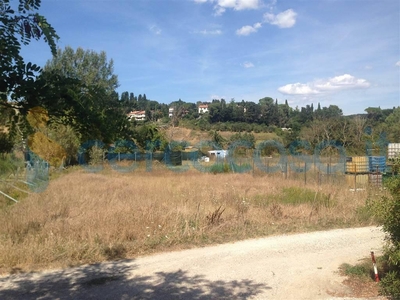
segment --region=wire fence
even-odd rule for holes
[[[354,158],[335,156],[322,157],[313,155],[281,156],[261,156],[249,151],[243,155],[235,155],[229,156],[229,154],[221,151],[219,156],[217,151],[211,155],[206,156],[198,151],[187,152],[155,152],[143,154],[135,154],[134,159],[131,155],[132,162],[145,167],[147,171],[154,171],[153,165],[156,161],[159,164],[163,165],[173,172],[184,172],[191,169],[206,173],[250,173],[255,176],[264,175],[278,176],[285,180],[295,180],[302,181],[305,185],[310,184],[322,185],[325,184],[335,184],[343,185],[356,190],[364,188],[368,186],[381,186],[385,176],[394,175],[387,172],[386,158],[382,157],[358,157]],[[115,167],[124,159],[119,159],[113,162]]]
[[[95,173],[101,171],[107,163],[113,170],[124,173],[133,172],[138,168],[150,172],[160,169],[167,169],[172,172],[180,173],[192,170],[204,173],[249,173],[255,176],[269,176],[278,177],[284,180],[295,180],[307,185],[340,185],[354,190],[363,189],[370,186],[381,187],[385,177],[396,175],[386,162],[386,157],[353,157],[331,156],[301,155],[261,155],[253,150],[247,150],[240,153],[230,153],[224,150],[214,151],[207,155],[203,152],[197,150],[189,151],[174,151],[154,152],[114,153],[110,155],[104,154],[102,159],[93,161],[89,159],[78,162],[86,171]],[[0,180],[1,186],[0,190],[4,197],[5,185],[13,185],[16,181],[24,183],[29,191],[38,192],[44,191],[49,183],[50,167],[47,162],[32,153],[26,161],[24,170],[12,178]]]

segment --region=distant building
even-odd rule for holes
[[[170,108],[169,109],[169,114],[168,114],[170,118],[173,116],[174,112],[174,108],[172,107]]]
[[[226,157],[228,154],[228,150],[210,150],[212,151],[208,151],[210,157],[215,156],[217,158],[222,158],[222,159]]]
[[[202,104],[198,106],[198,113],[201,114],[205,113],[209,111],[208,108],[208,104]]]
[[[145,111],[131,111],[127,116],[129,121],[131,121],[133,119],[137,121],[144,121],[146,118]]]
[[[388,146],[388,158],[390,159],[394,159],[398,156],[400,156],[400,143],[389,143]]]

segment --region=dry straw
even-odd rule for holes
[[[305,185],[301,180],[284,180],[275,174],[208,174],[190,170],[185,173],[175,173],[155,164],[152,172],[146,172],[144,168],[123,175],[108,168],[97,174],[76,170],[51,181],[49,187],[43,193],[30,195],[24,200],[0,210],[0,269],[1,273],[67,266],[121,258],[131,258],[160,251],[179,249],[288,232],[295,232],[340,227],[369,225],[374,222],[364,209],[368,191],[354,193],[340,185]]]

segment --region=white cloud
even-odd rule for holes
[[[245,62],[243,65],[244,68],[250,68],[254,67],[254,64],[250,62]]]
[[[317,91],[312,89],[308,84],[295,83],[293,84],[288,84],[279,88],[278,87],[278,91],[284,94],[293,95],[301,95],[316,94],[319,92]]]
[[[214,9],[215,11],[214,15],[217,16],[219,16],[223,14],[226,10],[225,8],[216,6],[215,7]]]
[[[275,8],[277,1],[278,0],[271,0],[270,3],[269,3],[265,5],[267,9],[269,9],[271,11]]]
[[[278,26],[280,28],[289,28],[294,26],[296,22],[296,19],[297,13],[291,9],[287,10],[276,15],[275,15],[271,13],[266,13],[264,14],[264,18],[265,22]]]
[[[262,27],[261,23],[255,23],[253,26],[249,25],[244,26],[241,28],[235,31],[237,35],[242,35],[246,36],[252,33],[258,32],[257,31],[258,29]]]
[[[305,95],[316,94],[326,92],[338,91],[348,89],[365,88],[369,88],[370,84],[367,80],[363,79],[358,79],[353,76],[349,74],[346,74],[323,80],[317,80],[313,82],[304,84],[300,83],[288,84],[279,88],[278,87],[278,91],[284,94],[295,95]]]
[[[367,80],[363,79],[358,79],[353,76],[348,74],[344,74],[344,75],[333,77],[326,81],[319,81],[315,83],[315,88],[321,91],[341,90],[343,89],[362,88],[366,88],[370,86],[370,84]]]
[[[261,5],[262,0],[194,0],[194,2],[199,3],[204,3],[208,2],[211,3],[215,3],[214,7],[215,13],[215,15],[220,15],[226,11],[226,9],[242,10],[249,9],[258,9]]]
[[[400,67],[400,61],[397,61],[397,63],[395,65],[399,67]]]
[[[216,5],[225,8],[231,8],[235,10],[254,9],[255,9],[259,8],[261,0],[215,0],[213,1],[217,3]]]
[[[214,30],[203,30],[195,32],[195,33],[199,33],[205,35],[221,35],[222,33],[222,31],[218,29]]]
[[[156,26],[157,25],[153,25],[149,27],[150,31],[157,35],[160,35],[161,33],[161,29]]]

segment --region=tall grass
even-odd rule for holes
[[[3,208],[0,212],[0,273],[61,267],[121,258],[130,258],[159,251],[171,250],[276,234],[339,227],[370,225],[375,221],[363,209],[368,191],[354,193],[338,185],[305,185],[301,181],[283,180],[281,176],[224,173],[220,174],[202,173],[190,170],[184,173],[175,173],[154,164],[152,173],[139,169],[122,175],[107,168],[100,173],[94,174],[79,170],[58,177],[52,180],[47,190],[40,194],[33,194],[18,203]]]

